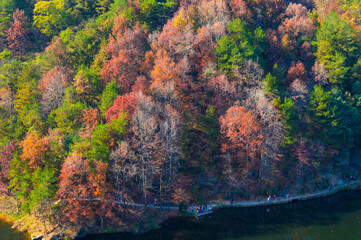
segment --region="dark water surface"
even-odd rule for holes
[[[0,240],[26,240],[30,239],[30,237],[23,233],[21,233],[15,230],[11,229],[11,225],[7,223],[3,222],[0,218]]]
[[[162,225],[161,229],[152,231],[148,233],[139,235],[128,234],[100,235],[90,235],[80,240],[213,240],[217,239],[232,240],[361,240],[361,191],[357,192],[353,191],[340,193],[332,197],[320,199],[280,206],[267,207],[247,209],[231,208],[217,211],[210,217],[198,220],[190,219],[173,219],[168,221]]]

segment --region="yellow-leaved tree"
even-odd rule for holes
[[[58,33],[66,27],[67,17],[66,18],[67,12],[64,5],[64,0],[52,0],[48,1],[40,1],[35,4],[34,12],[34,26],[38,28],[44,34],[48,36],[52,36]]]

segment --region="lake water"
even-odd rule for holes
[[[145,234],[135,235],[126,233],[107,235],[90,235],[80,240],[216,240],[224,240],[361,240],[361,191],[358,192],[343,192],[333,197],[280,206],[245,209],[237,208],[232,208],[219,210],[213,213],[211,218],[207,217],[197,220],[189,218],[181,219],[180,218],[172,219],[163,224],[160,229],[151,231]],[[10,234],[5,230],[4,232],[0,224],[0,240],[9,240],[18,239],[16,234]]]
[[[29,240],[30,238],[26,234],[18,232],[18,231],[11,229],[11,225],[0,220],[0,240]]]
[[[247,209],[233,208],[220,210],[214,213],[211,218],[207,217],[199,220],[189,219],[174,219],[166,222],[159,230],[155,230],[148,233],[139,235],[127,234],[101,235],[91,235],[80,240],[217,240],[329,240],[361,240],[361,192],[343,192],[333,197],[308,201],[294,204],[279,206]]]

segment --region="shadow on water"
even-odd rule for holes
[[[107,235],[89,235],[81,240],[181,240],[244,239],[329,239],[325,236],[334,230],[340,236],[333,239],[361,239],[361,191],[346,191],[338,193],[334,196],[282,205],[267,207],[241,208],[234,208],[230,207],[217,210],[209,217],[209,216],[196,220],[192,218],[174,218],[167,221],[157,230],[153,230],[144,234],[137,235],[126,233]],[[355,236],[349,238],[342,232],[347,231],[348,236]],[[351,218],[344,217],[350,215]]]

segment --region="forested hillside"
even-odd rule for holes
[[[106,200],[118,200],[140,203],[153,203],[153,198],[173,204],[202,202],[220,199],[259,199],[271,194],[282,195],[315,191],[357,175],[361,165],[361,0],[355,0],[206,0],[1,0],[0,5],[0,194],[7,199],[16,199],[19,208],[18,219],[34,214],[47,221],[71,228],[76,226],[89,227],[101,221],[107,226],[126,224],[125,209]]]

